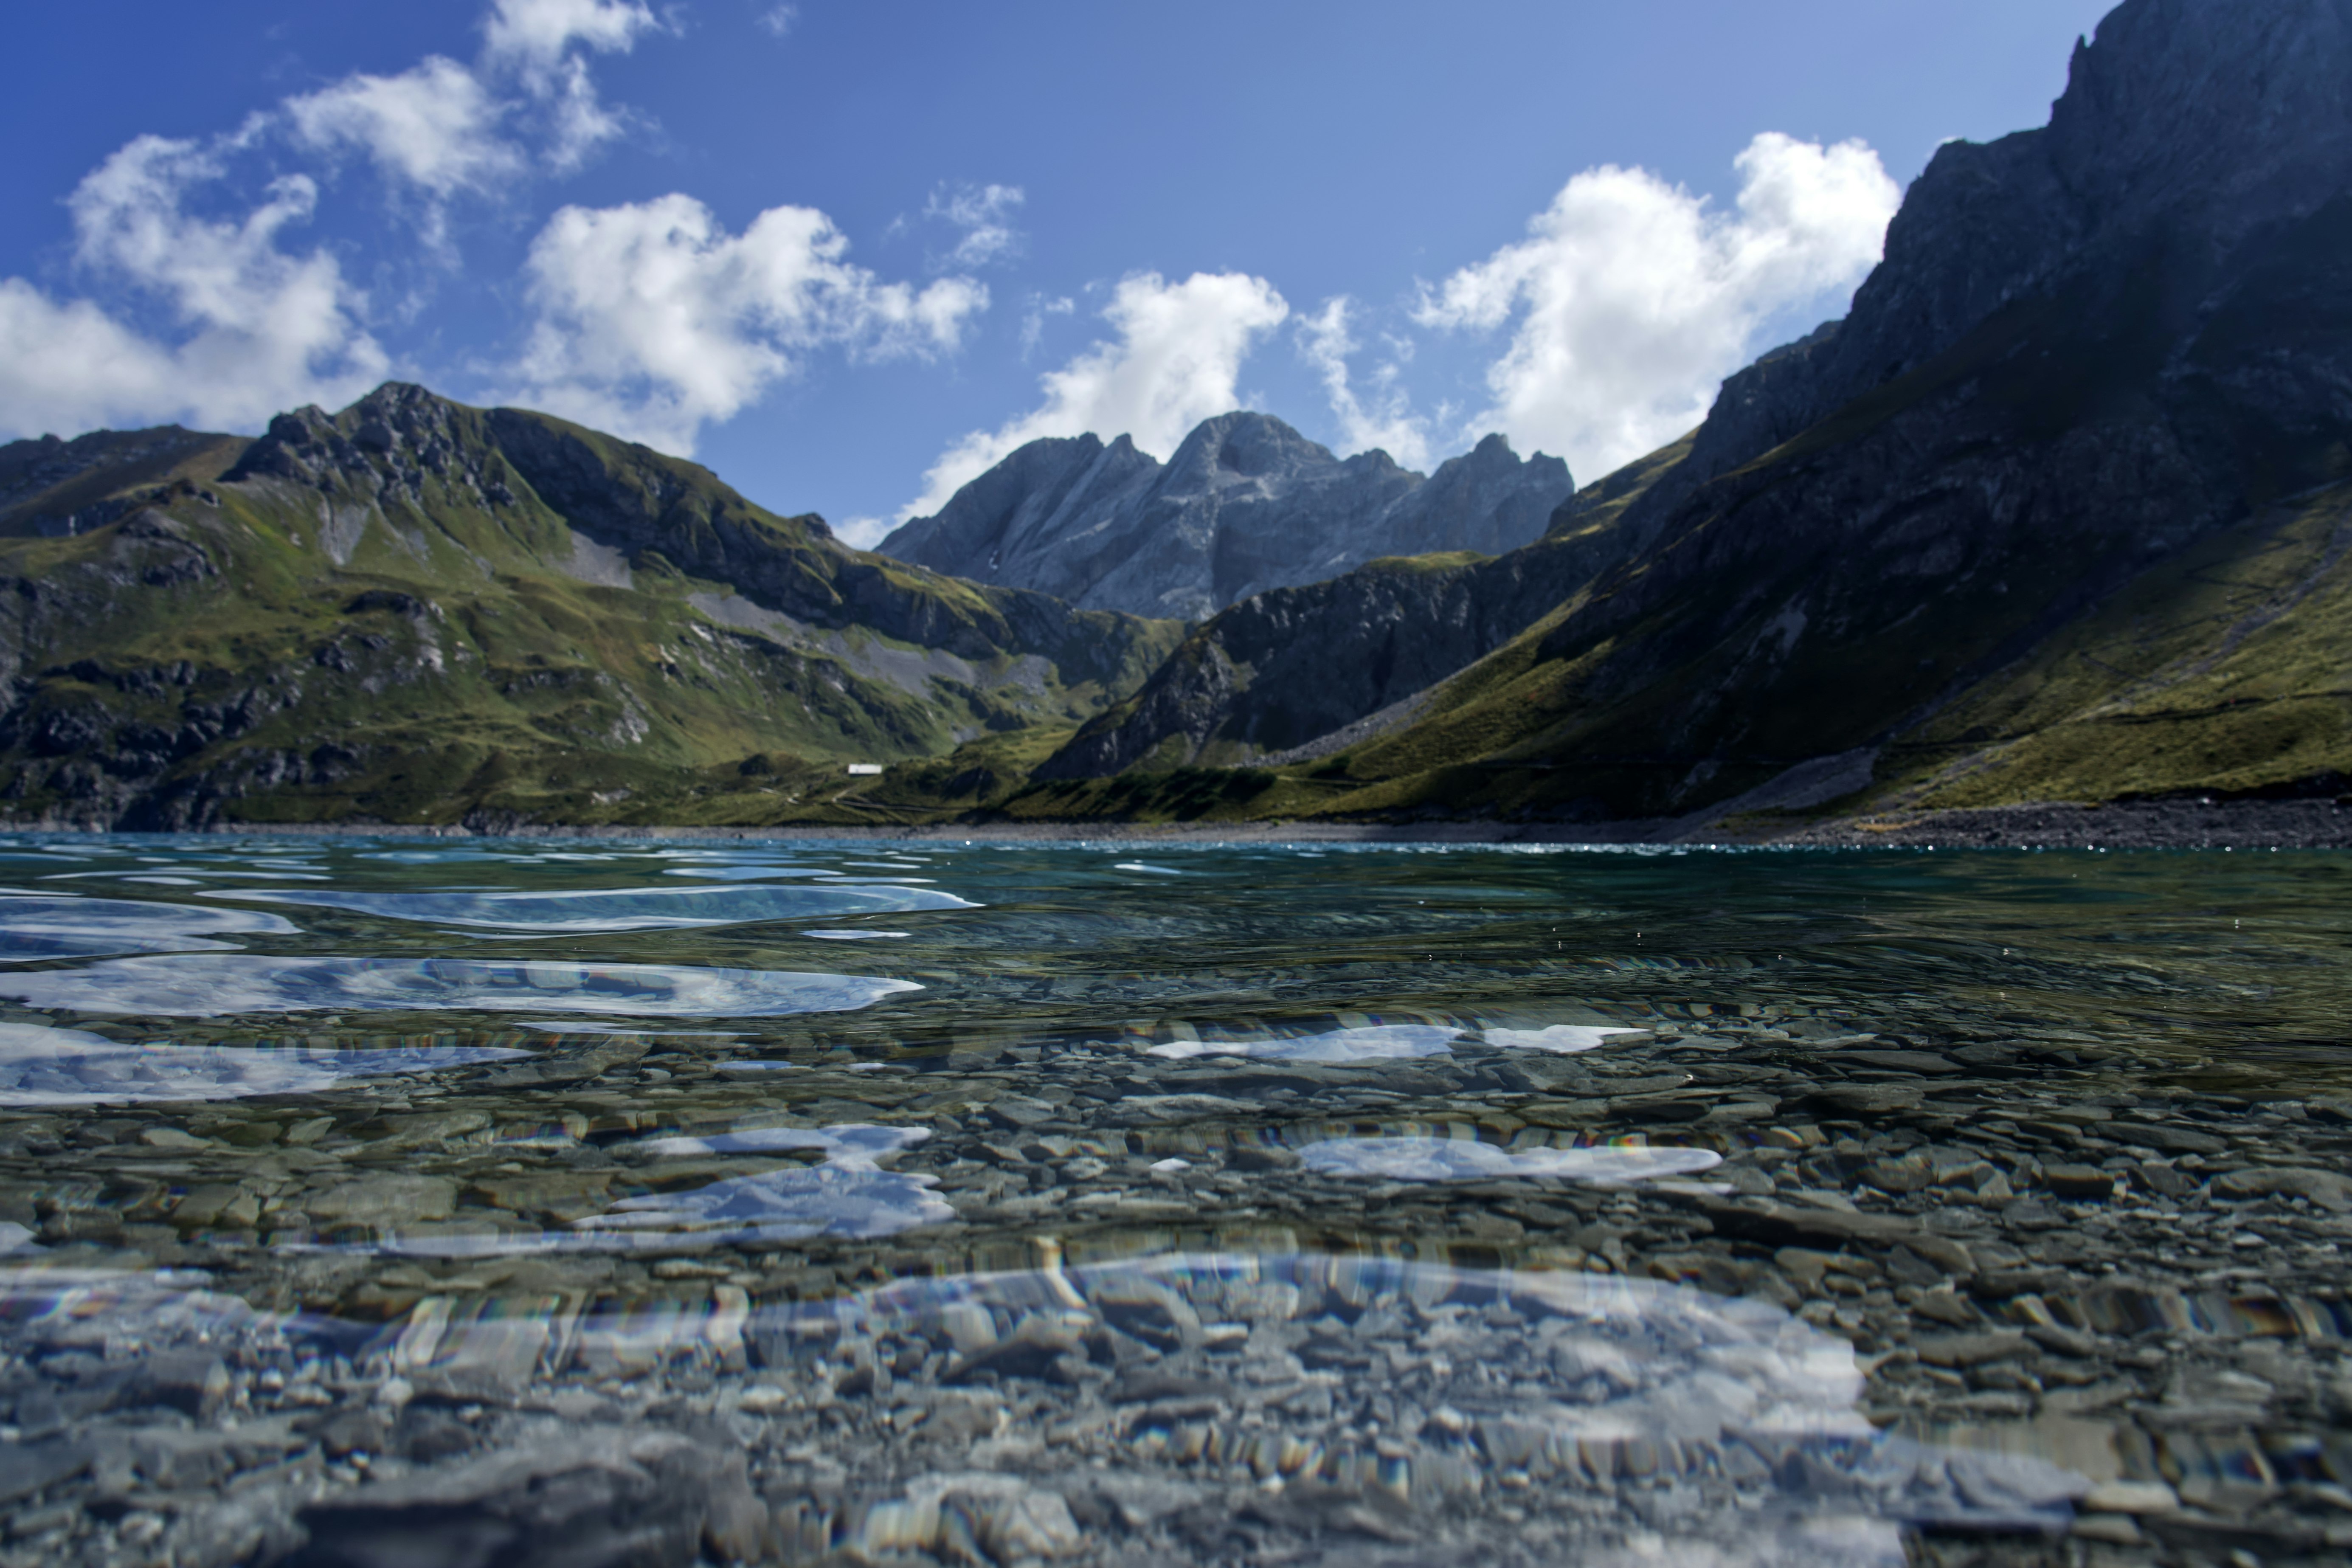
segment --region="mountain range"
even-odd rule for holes
[[[173,826],[233,822],[716,823],[1467,818],[1591,825],[1596,833],[1762,832],[1816,815],[2055,800],[2342,794],[2352,759],[2352,0],[2125,0],[2076,52],[2048,125],[1987,143],[1948,142],[1911,187],[1850,313],[1730,377],[1697,430],[1571,495],[1566,466],[1490,439],[1422,479],[1375,451],[1342,460],[1262,413],[1206,421],[1163,467],[1121,436],[1033,442],[868,553],[740,498],[703,468],[536,413],[467,407],[395,384],[336,415],[297,410],[256,441],[164,428],[0,447],[0,810],[14,821]]]
[[[2126,0],[2076,52],[2049,125],[1989,144],[1947,143],[1909,191],[1851,314],[1733,376],[1693,436],[1576,496],[1538,544],[1491,562],[1381,569],[1257,596],[1201,625],[1140,692],[1093,721],[1039,769],[1027,808],[1049,815],[1154,809],[1136,771],[1273,765],[1247,809],[1264,816],[1452,814],[1671,825],[1817,808],[1965,805],[2192,794],[2340,794],[2352,760],[2345,553],[2352,540],[2352,4],[2340,0]]]
[[[1498,434],[1423,479],[1375,448],[1343,460],[1272,416],[1238,410],[1201,423],[1164,466],[1121,434],[1107,445],[1095,435],[1033,440],[958,490],[938,514],[908,521],[880,542],[880,552],[956,576],[1045,592],[1081,606],[1197,621],[1265,590],[1325,580],[1381,558],[1442,552],[1502,553],[1538,540],[1573,486],[1565,462],[1538,453],[1523,463]]]
[[[843,546],[816,517],[781,517],[748,502],[698,467],[535,413],[469,407],[394,383],[332,416],[311,407],[279,416],[257,441],[164,429],[10,443],[0,456],[0,807],[17,821],[164,829],[226,822],[472,822],[478,826],[789,812],[811,788],[838,785],[845,763],[923,758],[984,736],[1059,732],[1135,688],[1179,637],[1179,624],[1078,609],[1040,594],[968,584]]]

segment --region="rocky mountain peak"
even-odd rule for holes
[[[2352,192],[2352,0],[2124,0],[2074,52],[2068,85],[2046,125],[1985,142],[1948,142],[1913,184],[1887,233],[1884,259],[1857,291],[1850,316],[1729,377],[1684,464],[1642,499],[1637,526],[1650,526],[1706,481],[1756,458],[1856,397],[1941,355],[2003,307],[2086,274],[2119,279],[2145,270],[2148,256],[2168,248],[2182,268],[2174,288],[2200,290],[2197,277],[2226,274],[2231,253]]]
[[[429,482],[453,487],[469,503],[487,508],[516,504],[507,466],[488,446],[479,430],[480,413],[410,383],[386,383],[334,416],[310,405],[277,416],[224,478],[228,483],[268,478],[378,500],[423,505]]]
[[[882,552],[955,575],[1037,589],[1086,606],[1196,619],[1264,589],[1322,580],[1378,557],[1467,550],[1495,554],[1540,537],[1552,509],[1573,489],[1564,463],[1540,455],[1524,464],[1496,435],[1425,479],[1378,449],[1342,459],[1273,415],[1242,409],[1202,422],[1163,466],[1121,436],[1106,445],[1092,436],[1033,441],[961,489],[936,516],[909,521],[881,542]]]
[[[1309,440],[1276,416],[1251,411],[1237,411],[1205,420],[1186,437],[1170,461],[1164,484],[1171,488],[1196,482],[1214,485],[1233,479],[1276,481],[1302,470],[1337,463],[1329,450]]]

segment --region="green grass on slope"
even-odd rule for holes
[[[2154,570],[1910,736],[1887,759],[1888,803],[1927,806],[1986,805],[2049,799],[2096,800],[2188,791],[2274,792],[2352,773],[2352,485],[2340,486],[2202,543]]]
[[[229,820],[449,822],[472,813],[558,821],[773,819],[803,808],[827,819],[844,763],[943,755],[971,736],[1087,716],[1097,683],[1066,689],[1049,661],[1005,653],[962,661],[859,627],[828,633],[752,613],[753,626],[716,621],[693,601],[742,603],[733,583],[691,576],[646,551],[627,588],[572,576],[573,531],[530,495],[493,509],[456,481],[425,474],[416,497],[320,490],[272,476],[160,498],[168,525],[118,523],[78,537],[0,539],[0,575],[27,585],[7,609],[31,689],[0,750],[0,815],[17,820],[103,820],[137,794],[206,793]],[[995,616],[969,586],[941,579],[920,586],[968,619]],[[804,528],[776,519],[780,545],[808,542]]]

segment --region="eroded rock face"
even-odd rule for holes
[[[1239,411],[1202,423],[1164,467],[1121,435],[1107,445],[1094,435],[1033,441],[961,490],[938,515],[908,522],[882,542],[883,552],[971,580],[1035,589],[1086,607],[1199,620],[1255,592],[1329,578],[1381,556],[1467,551],[1494,555],[1534,541],[1572,486],[1565,463],[1539,453],[1522,462],[1498,434],[1423,479],[1376,450],[1342,460],[1271,416]]]
[[[2216,272],[2252,239],[2308,219],[2342,195],[2352,157],[2352,6],[2342,0],[2135,0],[2105,16],[2093,43],[2077,43],[2066,91],[2053,105],[2049,125],[1986,142],[1948,142],[1914,183],[1887,234],[1885,259],[1857,292],[1850,317],[1770,354],[1727,380],[1682,470],[1644,500],[1646,512],[1660,516],[1704,483],[1769,451],[1867,391],[1923,366],[2005,305],[2050,290],[2072,274],[2127,265],[2160,233],[2182,237]]]
[[[1375,714],[1405,723],[1416,715],[1395,709],[1507,641],[1622,551],[1620,537],[1612,530],[1594,538],[1545,541],[1490,561],[1448,565],[1401,561],[1360,569],[1330,581],[1269,591],[1236,603],[1193,633],[1132,700],[1087,725],[1034,774],[1041,780],[1108,776],[1136,765],[1227,764],[1328,754],[1353,742]]]

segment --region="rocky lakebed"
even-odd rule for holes
[[[2352,1078],[2345,1052],[2344,872],[2331,857],[1006,846],[477,844],[58,837],[11,841],[0,910],[0,1563],[205,1565],[866,1563],[2313,1564],[2352,1561]]]

